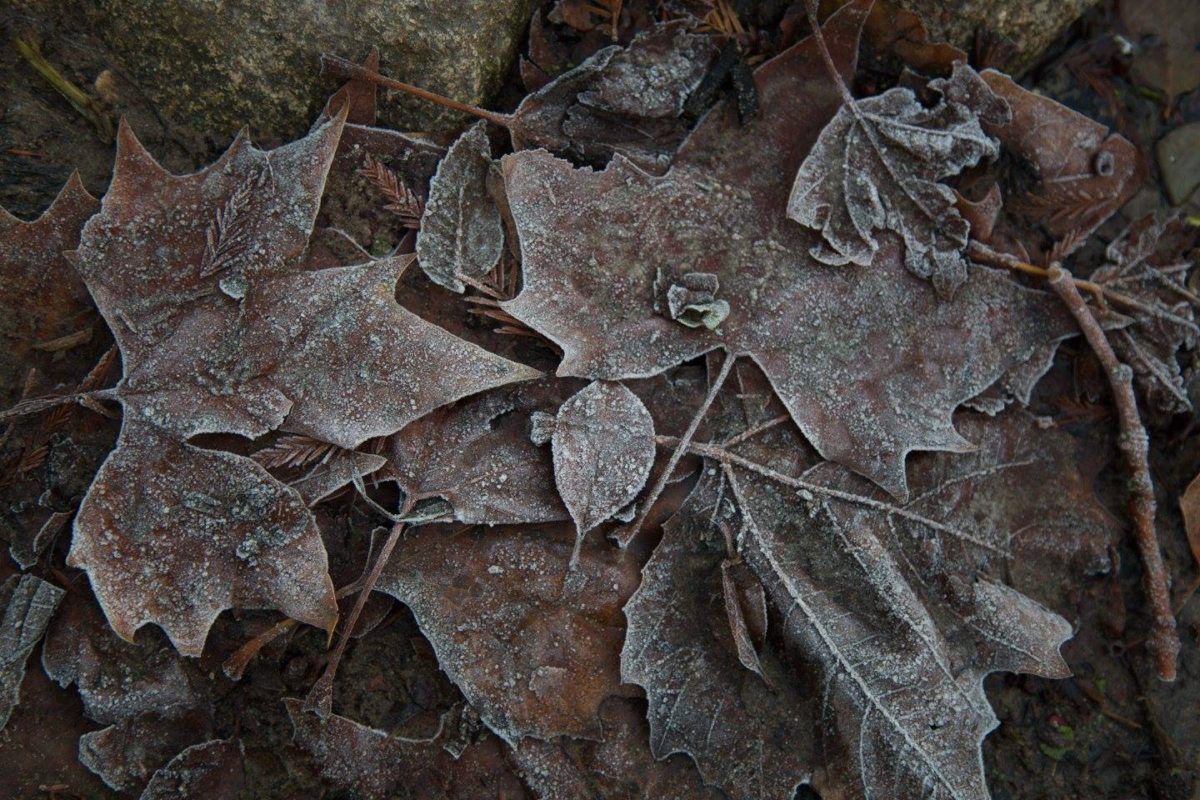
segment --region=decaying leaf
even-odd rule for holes
[[[577,380],[546,379],[493,390],[437,410],[405,427],[390,439],[389,466],[379,477],[394,480],[403,492],[408,505],[434,497],[450,502],[455,520],[471,524],[508,524],[553,522],[569,518],[555,488],[551,454],[530,440],[531,417],[538,413],[553,413],[580,384]]]
[[[706,786],[693,765],[683,755],[659,761],[651,753],[643,703],[628,698],[608,697],[599,710],[603,734],[600,741],[562,738],[550,741],[531,738],[523,739],[514,750],[512,757],[521,767],[526,782],[542,798],[610,797],[625,800],[722,800],[726,796],[714,787]]]
[[[1200,473],[1190,483],[1180,498],[1179,503],[1184,522],[1185,531],[1193,557],[1198,565],[1200,565]]]
[[[140,800],[172,800],[176,798],[204,797],[213,800],[236,800],[240,795],[244,781],[243,747],[240,741],[216,739],[187,747],[164,766],[157,770],[141,795]]]
[[[12,575],[0,588],[0,607],[3,611],[0,617],[0,731],[5,727],[13,710],[18,704],[27,659],[45,631],[64,593],[61,589],[32,575]]]
[[[1172,106],[1178,97],[1200,86],[1200,54],[1196,46],[1200,31],[1200,9],[1193,3],[1176,0],[1122,0],[1118,4],[1121,21],[1134,41],[1133,73],[1140,81],[1165,93],[1167,106]]]
[[[1044,96],[1023,88],[1003,73],[988,69],[980,73],[980,78],[1011,108],[1011,120],[1003,125],[983,119],[984,132],[999,139],[1005,151],[1015,156],[1033,172],[1037,180],[1033,186],[1007,199],[1012,208],[1042,222],[1057,241],[1070,234],[1079,244],[1135,194],[1141,185],[1142,165],[1138,149],[1121,135],[1109,132],[1106,127]]]
[[[300,699],[284,699],[284,703],[294,728],[296,744],[312,757],[326,782],[365,800],[390,800],[397,797],[419,797],[431,800],[471,800],[502,797],[508,800],[525,800],[528,795],[520,781],[506,764],[499,740],[493,737],[469,745],[456,757],[452,757],[438,741],[403,739],[337,715],[323,719],[315,713],[306,712]]]
[[[814,235],[785,217],[788,192],[801,162],[842,102],[811,36],[758,69],[754,76],[762,106],[758,117],[738,128],[735,109],[722,105],[707,115],[680,148],[667,175],[652,178],[618,156],[602,172],[581,169],[541,151],[522,151],[503,158],[507,193],[523,256],[524,290],[503,308],[558,344],[565,352],[558,374],[611,380],[650,375],[717,348],[751,356],[765,371],[803,432],[822,454],[871,478],[900,498],[906,494],[903,459],[912,450],[961,450],[971,447],[951,425],[953,409],[1050,344],[1074,332],[1074,324],[1053,296],[1017,287],[1007,276],[975,268],[948,303],[905,267],[901,238],[885,232],[869,269],[834,268],[810,259]],[[669,287],[696,272],[718,277],[716,297],[729,303],[729,314],[716,330],[686,326],[655,309],[654,282]],[[853,66],[861,22],[870,4],[855,1],[842,8],[824,24],[832,58],[846,77]]]
[[[253,437],[281,427],[346,448],[394,431],[428,411],[468,394],[538,374],[467,343],[398,306],[393,297],[395,282],[412,257],[338,268],[304,270],[304,255],[328,170],[343,127],[343,115],[320,125],[299,141],[265,154],[239,138],[214,166],[188,177],[169,176],[144,150],[126,125],[121,128],[114,179],[100,211],[85,228],[75,261],[121,347],[125,374],[115,392],[127,411],[121,439],[83,503],[69,563],[86,568],[115,629],[128,638],[147,621],[161,624],[184,653],[199,654],[209,626],[220,611],[240,603],[276,608],[327,628],[335,614],[325,560],[314,522],[297,495],[245,458],[193,448],[183,440],[201,433],[233,433]]]
[[[89,596],[72,594],[65,602],[48,631],[42,657],[43,669],[59,686],[76,685],[87,717],[108,727],[82,735],[79,746],[80,760],[116,791],[141,791],[155,772],[186,747],[211,738],[212,708],[211,686],[192,663],[186,663],[162,637],[144,637],[138,644],[121,640],[107,624]]]
[[[433,646],[441,666],[492,730],[512,745],[525,736],[547,738],[559,735],[594,737],[600,732],[597,711],[604,698],[619,691],[617,656],[624,633],[620,609],[638,581],[634,560],[603,542],[584,545],[575,570],[568,569],[573,537],[566,525],[530,527],[474,528],[457,534],[437,526],[418,529],[402,545],[380,579],[378,588],[411,607],[420,627]]]
[[[644,486],[654,461],[655,449],[653,420],[638,397],[622,384],[596,380],[574,395],[558,410],[551,439],[555,481],[559,492],[576,525],[578,543],[591,530],[631,503]]]
[[[48,348],[53,348],[55,341],[82,330],[90,333],[92,323],[86,314],[92,306],[86,290],[63,254],[76,246],[83,223],[99,209],[99,203],[84,188],[77,173],[73,173],[51,206],[36,220],[27,223],[0,208],[0,307],[6,309],[0,327],[0,402],[7,406],[15,399],[33,359],[43,372],[51,367]]]
[[[447,152],[432,180],[417,239],[418,264],[435,283],[457,292],[464,291],[463,277],[478,280],[495,266],[504,247],[504,232],[499,210],[487,190],[487,175],[493,165],[485,122],[479,122],[466,130]]]
[[[161,626],[182,653],[199,656],[212,623],[225,608],[276,608],[296,619],[329,630],[336,620],[333,586],[327,573],[327,558],[316,526],[303,498],[249,458],[179,443],[141,420],[127,419],[116,449],[102,467],[77,517],[75,538],[67,563],[88,570],[95,592],[115,632],[130,641],[140,626],[152,621]]]
[[[954,190],[939,182],[984,159],[996,159],[1000,147],[980,126],[981,120],[1003,126],[1011,117],[1007,104],[995,95],[969,65],[955,63],[951,77],[932,81],[928,87],[940,95],[940,101],[930,109],[920,104],[911,90],[898,87],[864,100],[848,99],[822,132],[797,174],[787,205],[787,217],[821,232],[822,241],[811,253],[822,264],[870,266],[879,247],[876,232],[884,229],[898,234],[904,239],[906,267],[918,277],[930,279],[941,294],[949,296],[967,279],[968,263],[963,253],[968,240],[969,226],[956,210]]]

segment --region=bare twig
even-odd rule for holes
[[[693,417],[686,431],[680,439],[654,486],[643,502],[640,512],[636,520],[617,534],[616,539],[621,547],[626,547],[641,529],[650,513],[652,508],[664,489],[680,459],[688,449],[699,425],[719,393],[729,375],[736,358],[732,353],[727,353],[719,371],[704,401]]]
[[[1132,496],[1130,511],[1133,520],[1135,539],[1144,567],[1144,583],[1154,619],[1147,643],[1155,660],[1159,677],[1165,681],[1174,681],[1176,673],[1176,659],[1180,645],[1171,606],[1168,580],[1155,530],[1156,502],[1148,464],[1149,438],[1141,422],[1133,387],[1133,369],[1119,361],[1106,336],[1081,295],[1070,273],[1055,263],[1047,271],[1047,281],[1073,316],[1104,369],[1114,396],[1120,428],[1119,445],[1129,467]]]

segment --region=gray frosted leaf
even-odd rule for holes
[[[575,522],[581,537],[632,501],[644,485],[653,463],[655,451],[653,422],[642,401],[621,383],[595,381],[569,399],[559,410],[552,441],[555,481],[563,501]]]
[[[492,162],[485,124],[481,121],[467,130],[449,149],[432,181],[417,241],[417,257],[422,270],[437,284],[457,292],[465,291],[461,277],[477,278],[491,270],[500,257],[504,242],[504,234],[500,213],[486,186],[487,178]]]
[[[166,800],[183,797],[204,797],[213,800],[233,800],[239,796],[245,782],[243,745],[237,739],[224,740],[215,739],[187,747],[155,773],[139,800]]]
[[[13,575],[0,588],[0,608],[4,609],[0,623],[0,731],[4,728],[19,700],[20,687],[24,677],[26,660],[45,631],[55,610],[64,594],[63,590],[32,575]]]
[[[938,182],[999,153],[999,144],[982,130],[981,121],[1003,123],[1011,115],[1008,107],[968,65],[956,63],[951,78],[932,81],[928,86],[942,95],[936,106],[925,108],[908,88],[895,88],[877,96],[845,104],[824,130],[798,172],[787,206],[787,217],[821,232],[823,241],[812,249],[812,255],[824,264],[869,266],[879,246],[876,231],[892,230],[904,237],[906,267],[920,277],[930,279],[940,294],[951,295],[966,279],[967,263],[963,255],[970,227],[955,207],[954,191]]]

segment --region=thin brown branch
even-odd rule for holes
[[[1144,566],[1144,583],[1154,619],[1146,644],[1155,659],[1158,675],[1163,681],[1174,681],[1176,673],[1176,660],[1180,645],[1170,599],[1169,582],[1155,530],[1156,502],[1148,464],[1149,438],[1140,419],[1133,384],[1133,369],[1120,362],[1100,325],[1092,314],[1070,273],[1056,264],[1048,269],[1047,281],[1073,316],[1105,371],[1113,394],[1119,422],[1119,447],[1130,471],[1131,504],[1130,508],[1136,543]]]
[[[654,486],[643,502],[640,512],[636,520],[617,534],[616,539],[621,547],[627,547],[645,523],[654,504],[660,496],[682,456],[687,452],[700,423],[715,400],[729,375],[737,357],[731,353],[726,353],[723,363],[704,401],[693,417],[686,431],[680,439]]]
[[[344,58],[328,54],[322,54],[321,59],[322,67],[325,72],[345,80],[356,79],[366,81],[382,87],[406,93],[436,104],[489,121],[502,127],[509,128],[514,124],[514,118],[510,115],[489,111],[439,95],[431,91],[389,78]]]

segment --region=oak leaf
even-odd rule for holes
[[[90,336],[91,321],[86,316],[92,306],[86,289],[63,254],[76,247],[83,223],[99,209],[99,203],[84,188],[77,173],[73,173],[50,207],[34,221],[23,221],[0,208],[0,306],[6,310],[0,328],[0,402],[7,406],[15,398],[12,391],[22,385],[28,367],[36,365],[44,371],[52,368],[49,348],[80,331]]]
[[[560,346],[565,354],[558,374],[613,380],[651,375],[717,348],[752,357],[767,373],[795,421],[823,455],[866,475],[899,497],[905,496],[904,457],[912,450],[964,450],[972,446],[953,429],[952,410],[1051,343],[1074,332],[1073,323],[1052,295],[1019,287],[1005,275],[974,267],[950,303],[905,268],[901,238],[886,231],[869,269],[834,268],[811,259],[814,235],[785,217],[788,193],[800,164],[842,102],[811,36],[760,67],[754,75],[762,107],[759,116],[739,129],[734,108],[724,104],[708,114],[683,144],[666,176],[649,176],[618,155],[602,172],[577,168],[542,151],[522,151],[503,158],[506,190],[523,257],[524,289],[504,309]],[[716,276],[713,302],[723,300],[730,308],[716,329],[686,326],[660,310],[670,307],[654,288],[687,287],[695,274]],[[855,0],[825,22],[825,39],[844,80],[852,70],[862,21],[870,4]]]

